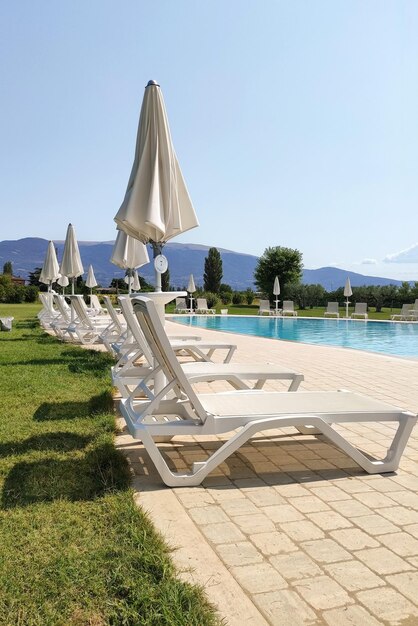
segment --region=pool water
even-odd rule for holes
[[[290,318],[278,318],[235,316],[194,316],[174,316],[172,320],[193,327],[200,327],[214,330],[258,336],[268,338],[295,341],[305,343],[327,345],[364,350],[396,356],[418,358],[418,324],[344,320],[340,319]]]

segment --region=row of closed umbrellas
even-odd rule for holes
[[[61,266],[58,262],[54,243],[50,240],[47,250],[39,280],[51,289],[52,283],[56,282],[65,289],[71,280],[73,294],[75,279],[83,274],[84,270],[73,225],[69,224],[65,241]],[[139,291],[140,285],[137,268],[149,262],[148,252],[145,245],[119,230],[112,253],[111,262],[121,268],[128,271],[128,280],[129,290]],[[92,290],[97,284],[92,265],[90,265],[87,272],[86,286]]]

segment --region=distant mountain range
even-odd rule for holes
[[[203,285],[204,260],[207,255],[209,246],[194,244],[168,243],[164,248],[164,253],[169,262],[170,282],[172,286],[181,288],[187,285],[190,273],[193,273],[196,285]],[[34,269],[42,266],[48,243],[44,238],[27,238],[0,242],[0,271],[6,261],[12,261],[14,275],[27,278]],[[302,281],[306,284],[321,284],[328,292],[344,285],[348,275],[353,286],[374,285],[400,285],[401,281],[385,278],[368,276],[331,267],[315,269],[304,269]],[[123,271],[109,262],[114,242],[79,242],[79,248],[86,273],[90,263],[93,266],[97,282],[103,286],[108,286],[113,278],[123,277]],[[259,257],[219,248],[223,264],[223,281],[239,291],[249,287],[254,288],[253,275]],[[153,263],[140,267],[140,275],[150,282],[154,283],[154,274]],[[64,241],[55,241],[59,261],[62,257]],[[149,254],[152,259],[151,249]]]

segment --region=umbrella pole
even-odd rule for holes
[[[72,295],[75,295],[75,280],[74,276],[71,280],[72,290]]]
[[[278,314],[278,302],[279,302],[277,298],[275,301],[275,313],[277,317]]]
[[[349,302],[347,297],[346,302],[346,317],[348,320],[348,310]]]
[[[153,251],[153,258],[155,259],[158,255],[162,254],[162,250],[163,244],[158,242],[150,241]],[[156,286],[155,291],[158,292],[162,292],[162,284],[161,275],[155,268],[155,284]]]

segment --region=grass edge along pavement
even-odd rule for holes
[[[0,315],[14,315],[13,331],[0,333],[0,476],[1,483],[0,534],[0,625],[84,625],[211,626],[221,622],[200,588],[180,580],[170,556],[170,549],[152,525],[148,517],[134,502],[126,460],[113,444],[115,424],[109,372],[110,360],[108,355],[61,343],[41,331],[36,320],[37,305],[0,305]]]

